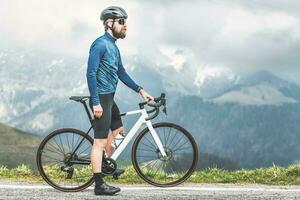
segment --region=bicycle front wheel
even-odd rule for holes
[[[37,164],[40,174],[45,181],[50,185],[56,189],[66,192],[75,192],[80,191],[90,186],[93,182],[93,174],[91,166],[90,156],[93,140],[88,134],[76,129],[64,128],[55,131],[49,134],[41,143],[38,149],[37,154]]]
[[[186,130],[178,125],[164,122],[165,123],[159,123],[153,124],[153,128],[159,137],[166,153],[166,156],[162,156],[151,133],[147,127],[137,136],[132,148],[132,159],[133,165],[138,174],[143,180],[152,185],[159,187],[168,187],[175,186],[182,183],[191,176],[195,169],[198,161],[198,149],[195,141],[191,134]]]

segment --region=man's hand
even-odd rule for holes
[[[94,108],[93,109],[94,115],[96,118],[100,118],[102,116],[103,110],[100,104],[92,107]]]
[[[139,92],[146,102],[149,102],[150,100],[154,101],[154,97],[153,97],[147,93],[144,89],[140,89],[140,91]]]

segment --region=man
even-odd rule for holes
[[[105,150],[107,155],[111,157],[112,151],[111,143],[118,134],[124,134],[124,130],[121,119],[119,110],[116,104],[113,100],[117,85],[119,79],[127,86],[137,92],[143,97],[145,101],[154,100],[154,98],[150,95],[140,86],[133,81],[127,73],[123,66],[119,50],[115,43],[117,39],[121,38],[121,39],[125,38],[127,29],[126,20],[128,16],[124,9],[116,6],[110,6],[102,11],[100,19],[104,22],[105,34],[98,38],[92,43],[89,54],[87,73],[87,78],[88,86],[91,97],[91,106],[95,117],[93,123],[94,133],[95,131],[93,146],[91,152],[91,160],[95,183],[95,187],[94,191],[96,195],[111,195],[120,191],[120,188],[108,185],[103,180],[104,175],[101,172],[103,150]],[[125,171],[123,170],[119,169],[115,172],[119,175]],[[109,128],[112,131],[109,135]]]

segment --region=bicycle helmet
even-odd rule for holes
[[[107,19],[111,18],[114,19],[124,18],[127,19],[128,16],[126,12],[123,8],[116,6],[110,6],[108,7],[102,11],[100,18],[100,21],[101,19],[104,23]]]

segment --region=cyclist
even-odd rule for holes
[[[91,157],[92,169],[94,174],[95,184],[94,193],[97,195],[111,195],[120,191],[120,188],[106,184],[103,179],[104,175],[101,171],[103,152],[104,149],[109,157],[112,153],[111,141],[119,134],[124,134],[124,130],[121,119],[118,107],[114,101],[114,96],[119,78],[126,86],[127,86],[141,95],[145,101],[154,100],[154,98],[150,95],[140,86],[135,83],[127,73],[123,66],[119,50],[115,43],[117,39],[124,39],[126,36],[127,27],[126,23],[127,15],[126,11],[122,8],[117,6],[110,6],[103,10],[100,18],[103,22],[105,33],[94,41],[90,47],[87,71],[87,81],[91,99],[90,105],[93,111],[94,116],[93,127],[95,133],[93,145],[91,152]],[[115,173],[119,175],[125,171],[121,169],[117,169]],[[111,129],[112,133],[109,133],[109,129]]]

